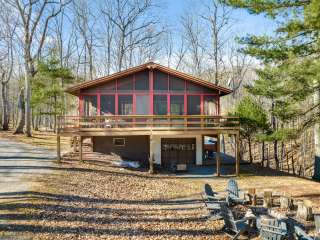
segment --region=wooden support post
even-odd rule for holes
[[[240,168],[240,144],[239,133],[237,133],[236,136],[236,144],[235,142],[236,146],[235,158],[236,160],[236,176],[239,176]]]
[[[78,139],[75,135],[73,138],[73,150],[75,154],[77,151]]]
[[[83,138],[84,137],[80,136],[79,143],[79,161],[82,162],[83,160]]]
[[[57,134],[57,161],[60,162],[61,160],[61,147],[60,140],[60,136],[61,135]]]
[[[149,173],[152,174],[154,173],[154,159],[153,146],[154,142],[153,144],[153,137],[151,134],[149,139],[150,141],[150,147],[149,162]]]
[[[221,174],[221,165],[220,150],[220,133],[218,133],[217,138],[217,145],[216,160],[216,172],[217,176],[220,176]]]

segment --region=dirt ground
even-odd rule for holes
[[[30,191],[10,192],[1,192],[0,196],[2,200],[0,218],[0,231],[3,237],[15,239],[229,239],[222,230],[223,222],[210,220],[200,196],[204,183],[210,183],[215,191],[224,192],[229,176],[219,178],[213,177],[196,177],[161,173],[152,175],[143,170],[125,169],[114,166],[114,157],[88,153],[84,156],[85,162],[81,163],[76,160],[77,156],[68,155],[61,164],[54,163],[52,167],[54,174],[27,177],[39,182],[41,186]],[[290,195],[296,200],[309,199],[313,201],[315,211],[319,207],[320,185],[316,182],[252,166],[241,166],[241,176],[236,179],[240,187],[245,190],[254,187],[260,193],[269,189],[276,193]]]

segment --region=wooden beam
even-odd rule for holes
[[[218,133],[217,138],[217,145],[216,160],[216,175],[219,176],[221,175],[221,164],[220,149],[220,133]]]
[[[60,136],[61,135],[57,134],[57,161],[60,162],[61,160],[61,147],[60,140]]]
[[[239,131],[236,135],[235,133],[236,141],[236,150],[235,154],[236,164],[236,176],[239,176],[240,168],[240,146]]]
[[[79,161],[82,162],[83,162],[83,138],[84,137],[80,136],[79,143]]]

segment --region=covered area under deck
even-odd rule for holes
[[[204,136],[213,136],[217,139],[216,143],[215,166],[217,176],[221,175],[220,139],[222,135],[226,135],[234,137],[235,151],[234,150],[235,164],[235,174],[239,175],[240,166],[239,151],[239,123],[237,118],[233,117],[209,116],[129,116],[113,116],[79,117],[59,117],[58,123],[59,129],[57,136],[57,150],[58,160],[61,160],[60,145],[60,136],[78,137],[80,139],[79,144],[79,160],[83,161],[83,139],[88,137],[92,138],[113,137],[119,139],[123,137],[136,136],[147,136],[150,145],[148,156],[149,166],[150,172],[153,172],[154,164],[163,164],[173,158],[172,155],[164,159],[163,145],[170,146],[168,144],[177,142],[186,146],[194,144],[196,149],[194,150],[195,154],[194,159],[195,166],[202,165],[204,157],[204,147],[203,140]],[[185,153],[181,155],[186,159],[191,156]],[[188,149],[182,149],[182,152],[187,152]]]

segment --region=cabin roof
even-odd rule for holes
[[[70,87],[65,90],[66,92],[76,96],[80,96],[80,90],[86,89],[98,86],[110,81],[130,75],[147,69],[154,69],[186,80],[205,87],[215,90],[219,91],[220,96],[226,95],[232,92],[232,90],[224,87],[222,87],[207,81],[193,76],[173,69],[157,64],[153,62],[148,62],[148,63],[127,69],[127,70],[122,71],[106,76],[74,85]]]

